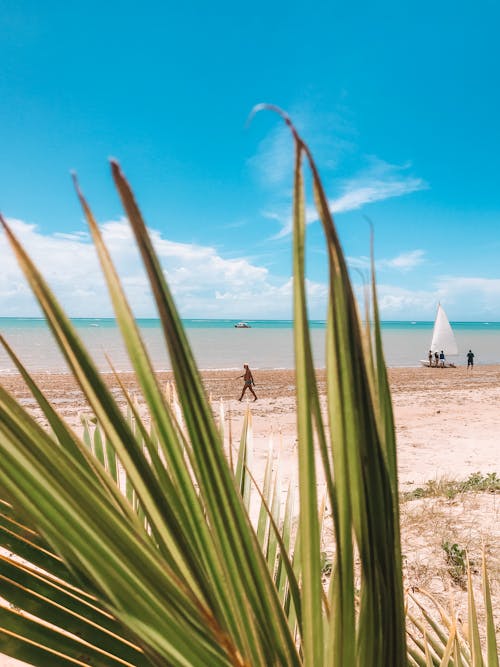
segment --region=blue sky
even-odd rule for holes
[[[500,210],[499,39],[500,10],[497,2],[386,3],[278,2],[71,2],[3,0],[0,9],[0,147],[0,209],[9,220],[73,316],[107,316],[111,312],[68,173],[76,168],[83,188],[100,222],[138,316],[155,314],[109,172],[107,157],[117,157],[133,186],[156,243],[183,317],[290,317],[290,216],[293,148],[286,130],[274,115],[264,112],[245,125],[253,105],[265,101],[288,110],[316,156],[350,266],[365,269],[369,235],[365,214],[374,222],[381,308],[384,319],[432,319],[439,299],[454,320],[500,320],[499,227]],[[26,316],[39,314],[1,236],[0,316]],[[310,211],[308,263],[311,317],[324,317],[325,257],[320,226]]]

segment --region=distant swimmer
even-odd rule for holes
[[[250,369],[248,364],[245,363],[243,366],[245,370],[244,374],[236,379],[243,378],[244,380],[244,385],[241,396],[238,400],[241,401],[248,388],[254,397],[254,401],[256,401],[257,397],[251,385],[255,385],[252,373]]]
[[[469,352],[467,354],[467,369],[473,370],[474,362],[474,354],[469,348]]]

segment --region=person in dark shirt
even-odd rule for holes
[[[443,369],[445,366],[445,357],[444,352],[442,349],[439,355],[440,365]]]
[[[439,355],[437,351],[436,351],[434,355],[435,362],[435,366],[438,367],[439,365]]]
[[[469,352],[467,354],[467,369],[473,370],[474,360],[474,354],[470,349]]]

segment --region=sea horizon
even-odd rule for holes
[[[293,326],[293,319],[279,318],[281,319],[265,318],[207,317],[182,317],[181,321],[186,326],[205,322],[222,325],[233,324],[244,322],[257,326],[278,325]],[[11,322],[37,322],[46,323],[46,318],[42,315],[33,316],[17,315],[0,316],[0,327]],[[391,325],[417,326],[421,325],[434,327],[434,320],[413,320],[380,320],[381,325]],[[70,322],[83,323],[99,322],[106,324],[117,324],[116,317],[87,316],[89,317],[69,317]],[[449,320],[452,326],[465,326],[476,325],[483,326],[496,325],[500,326],[500,320]],[[161,321],[159,317],[135,317],[136,322],[144,324],[150,323],[159,324]],[[326,325],[326,320],[310,318],[309,325]]]
[[[293,320],[253,319],[244,320],[251,327],[239,329],[234,327],[240,320],[233,318],[204,318],[182,318],[182,321],[200,370],[223,370],[240,368],[245,361],[256,369],[290,369],[294,367],[293,339]],[[69,371],[57,347],[44,317],[0,317],[0,331],[30,372],[64,373]],[[384,320],[380,323],[386,363],[390,367],[411,367],[420,365],[420,360],[427,358],[434,322],[425,320]],[[111,317],[78,317],[71,320],[100,370],[106,372],[110,370],[104,355],[109,355],[118,372],[132,371],[121,337],[116,319]],[[465,364],[465,355],[470,348],[474,351],[476,364],[500,364],[500,321],[451,321],[460,354],[450,359],[459,365]],[[159,318],[136,318],[137,322],[149,352],[155,371],[172,370],[165,346]],[[326,320],[309,320],[311,339],[316,368],[325,368],[324,335]],[[0,349],[0,374],[10,374],[16,371],[6,352]]]

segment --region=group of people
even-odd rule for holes
[[[240,398],[237,400],[242,401],[243,397],[248,389],[254,397],[254,401],[257,401],[257,396],[254,391],[253,387],[255,384],[252,373],[247,363],[243,364],[244,374],[235,379],[244,378],[244,384]],[[440,367],[444,368],[446,361],[444,352],[442,349],[440,353],[429,350],[428,358],[430,367]],[[474,353],[469,349],[467,356],[467,370],[472,370],[474,365]]]
[[[437,351],[433,354],[432,350],[429,350],[428,358],[430,367],[445,367],[445,355],[443,349],[439,354]]]
[[[439,354],[437,351],[433,353],[430,349],[429,351],[428,358],[430,367],[445,367],[445,361],[446,363],[445,355],[443,349]],[[473,370],[474,362],[474,354],[469,348],[469,350],[466,356],[467,358],[467,369]]]

